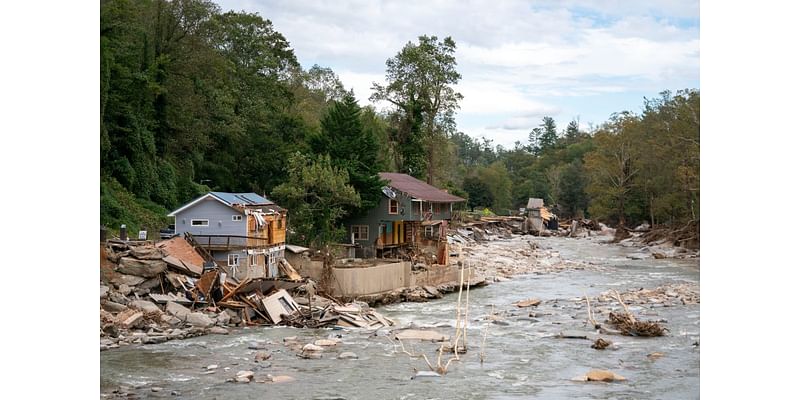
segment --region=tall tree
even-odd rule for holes
[[[595,135],[596,149],[592,152],[586,155],[586,167],[590,174],[591,182],[588,189],[593,198],[593,205],[590,209],[593,215],[616,218],[621,226],[626,226],[626,203],[629,198],[634,187],[634,179],[639,172],[635,156],[636,152],[631,132],[639,128],[639,120],[637,116],[626,112],[612,116],[612,120],[608,123]]]
[[[557,130],[555,121],[552,117],[544,116],[540,127],[539,146],[542,152],[555,148],[558,140]]]
[[[272,195],[290,210],[290,240],[320,248],[330,243],[341,239],[345,232],[339,223],[347,207],[358,207],[360,200],[358,193],[348,182],[349,178],[346,170],[333,166],[329,156],[323,154],[312,159],[297,152],[288,159],[288,179],[273,190]]]
[[[407,121],[404,127],[409,134],[401,139],[413,139],[413,133],[416,127],[421,128],[426,160],[426,173],[428,183],[433,183],[435,160],[441,147],[441,138],[455,132],[454,114],[459,102],[463,97],[460,93],[456,92],[454,87],[462,77],[456,70],[455,43],[450,36],[441,41],[435,36],[420,36],[417,44],[408,42],[398,54],[387,61],[386,84],[373,83],[373,94],[370,99],[374,101],[385,100],[394,105],[405,117]]]
[[[382,182],[378,175],[379,170],[377,160],[378,144],[375,136],[370,132],[365,131],[361,118],[361,110],[352,91],[344,94],[341,101],[335,101],[324,116],[321,122],[321,133],[311,137],[310,142],[313,151],[318,154],[325,154],[330,156],[333,166],[341,168],[348,172],[349,182],[360,195],[361,200],[360,209],[348,209],[348,214],[355,214],[374,208],[380,202]]]

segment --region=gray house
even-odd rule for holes
[[[404,247],[420,245],[424,241],[437,241],[445,236],[447,222],[452,218],[453,204],[466,200],[405,174],[384,172],[379,174],[382,179],[390,182],[383,190],[384,195],[377,207],[369,211],[366,215],[349,219],[345,223],[351,243],[358,245],[362,250],[362,257],[373,257],[388,250]]]
[[[269,200],[254,193],[242,193],[208,192],[167,215],[175,218],[175,233],[190,238],[197,245],[207,250],[224,270],[238,279],[276,277],[278,276],[278,264],[284,257],[286,225],[286,210]]]

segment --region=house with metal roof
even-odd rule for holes
[[[417,245],[425,241],[434,242],[442,240],[446,237],[447,222],[452,218],[453,205],[466,200],[405,174],[384,172],[379,174],[380,178],[389,182],[383,189],[383,195],[378,206],[371,210],[365,215],[345,221],[350,243],[357,245],[361,250],[361,256],[367,258],[381,255],[388,250]]]
[[[204,249],[211,255],[219,266],[237,279],[277,277],[279,273],[278,263],[284,258],[287,216],[287,211],[270,200],[255,193],[242,193],[210,192],[191,201],[167,215],[174,218],[175,233],[186,237],[191,243]]]

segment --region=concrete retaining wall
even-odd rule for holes
[[[367,267],[334,268],[333,271],[335,280],[333,289],[336,296],[353,297],[385,293],[399,288],[419,286],[434,286],[446,283],[459,281],[459,267],[454,265],[446,266],[434,266],[425,271],[411,271],[411,262],[394,262]],[[309,277],[319,283],[322,273],[322,261],[312,261],[308,259],[302,260],[298,258],[292,265],[305,277]]]

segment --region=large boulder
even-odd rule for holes
[[[153,312],[161,312],[161,309],[155,304],[149,301],[145,300],[137,300],[131,301],[128,305],[129,307],[143,311],[148,313]]]
[[[182,321],[186,321],[188,315],[192,313],[191,310],[175,302],[170,301],[166,303],[166,312],[176,317]]]
[[[122,257],[117,268],[117,272],[148,278],[154,277],[163,272],[167,269],[167,263],[161,260],[140,260],[129,257]]]
[[[216,322],[203,313],[201,312],[194,312],[187,315],[186,320],[187,323],[195,327],[207,328],[213,326]]]

